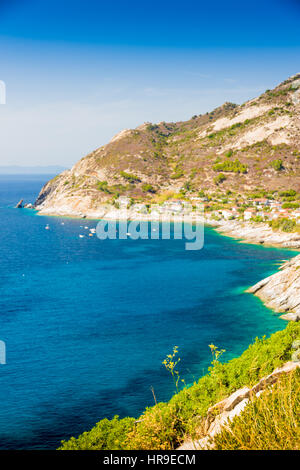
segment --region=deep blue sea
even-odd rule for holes
[[[1,267],[0,276],[0,339],[6,343],[7,364],[0,367],[0,449],[55,449],[65,439],[89,429],[102,418],[118,414],[122,417],[129,415],[138,417],[145,407],[153,404],[152,385],[159,401],[169,400],[174,391],[172,380],[162,365],[162,361],[175,345],[179,347],[181,376],[189,383],[206,371],[211,359],[208,344],[213,343],[227,350],[222,359],[226,360],[240,354],[256,336],[268,335],[285,327],[286,323],[266,307],[253,295],[244,293],[245,289],[276,270],[280,262],[293,256],[295,252],[245,244],[220,235],[210,228],[205,229],[205,245],[201,251],[186,251],[182,240],[100,240],[95,237],[79,238],[79,234],[88,232],[82,226],[96,227],[95,221],[37,216],[34,211],[13,209],[20,198],[33,202],[41,187],[51,177],[43,176],[0,176],[0,211],[1,215],[0,250]]]

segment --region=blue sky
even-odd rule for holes
[[[59,164],[69,166],[90,151],[105,143],[121,129],[134,127],[146,121],[154,122],[183,120],[212,109],[226,101],[241,103],[274,86],[291,75],[300,72],[300,0],[266,0],[243,2],[233,0],[208,2],[190,0],[182,1],[117,1],[108,3],[102,1],[13,0],[0,2],[0,79],[7,84],[7,103],[0,106],[0,165],[36,165]]]

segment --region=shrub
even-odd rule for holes
[[[295,231],[297,225],[295,221],[291,219],[285,218],[281,218],[277,219],[270,221],[269,222],[270,227],[274,230],[280,230],[284,232],[291,232]]]
[[[159,128],[160,127],[156,124],[151,124],[151,123],[147,125],[146,129],[151,132],[152,131],[158,130]]]
[[[283,205],[282,203],[282,208],[287,209],[296,209],[300,207],[300,205],[298,203],[286,202]]]
[[[182,169],[181,168],[177,168],[174,173],[175,174],[171,175],[171,179],[178,179],[184,176],[184,173]]]
[[[213,170],[216,171],[232,172],[237,173],[246,173],[247,171],[247,166],[243,164],[237,159],[233,161],[226,161],[219,163],[215,163],[213,166]]]
[[[141,416],[140,421],[137,425],[128,435],[126,443],[126,448],[132,450],[147,450],[151,449],[164,450],[171,450],[177,447],[180,443],[184,434],[184,427],[180,415],[180,409],[176,404],[160,403],[155,406],[156,407],[147,408],[144,414]]]
[[[131,183],[137,182],[141,182],[140,181],[139,177],[136,176],[132,174],[128,173],[124,171],[121,171],[120,174],[122,177]]]
[[[108,182],[106,181],[99,181],[97,184],[97,189],[101,191],[109,194],[110,192],[108,185]]]
[[[297,192],[295,190],[291,189],[290,190],[286,190],[279,192],[279,196],[282,197],[292,197],[296,196]]]
[[[124,448],[124,444],[128,434],[134,427],[135,419],[133,418],[124,418],[120,420],[118,416],[115,416],[112,420],[104,419],[97,423],[89,432],[85,432],[76,439],[73,437],[68,441],[62,441],[62,444],[60,450],[103,450],[101,449],[118,450]]]
[[[226,176],[222,173],[221,173],[214,178],[214,183],[218,185],[219,184],[220,184],[224,181],[226,180]]]
[[[274,160],[270,163],[270,166],[277,171],[279,171],[283,169],[283,163],[281,159],[276,159]]]
[[[150,184],[143,184],[142,186],[142,190],[146,192],[155,193],[156,191],[154,187]]]
[[[264,220],[262,216],[254,216],[256,217],[251,218],[252,221],[257,222],[263,222]]]

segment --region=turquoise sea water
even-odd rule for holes
[[[189,383],[204,373],[210,361],[209,343],[213,343],[226,350],[224,360],[239,355],[255,337],[283,329],[287,324],[252,295],[244,293],[244,289],[277,270],[278,262],[294,255],[292,251],[242,244],[206,228],[204,249],[198,251],[184,251],[184,241],[164,240],[114,240],[100,241],[94,237],[79,238],[79,233],[87,233],[81,226],[95,227],[96,222],[36,216],[33,211],[12,209],[21,197],[33,202],[41,186],[48,178],[44,176],[0,176],[0,208],[2,227],[0,233],[1,285],[0,308],[0,339],[7,344],[7,365],[0,365],[0,449],[56,448],[62,440],[87,430],[103,417],[111,417],[115,414],[138,416],[146,406],[153,404],[151,385],[159,401],[168,400],[174,391],[172,381],[160,363],[176,344],[182,358],[181,375]],[[47,222],[51,230],[44,230]]]

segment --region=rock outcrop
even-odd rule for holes
[[[291,372],[300,366],[300,362],[296,361],[290,361],[286,363],[281,367],[276,369],[270,374],[260,380],[257,384],[250,388],[245,387],[236,391],[227,398],[209,408],[204,425],[204,437],[195,441],[189,440],[183,443],[177,450],[202,450],[213,449],[213,439],[233,418],[241,413],[250,401],[252,397],[259,396],[267,386],[272,386],[282,374],[286,374]]]
[[[270,308],[279,313],[285,313],[280,317],[284,319],[296,321],[300,320],[300,255],[299,255],[282,265],[278,272],[262,280],[248,290],[248,292],[255,294]]]
[[[23,208],[23,199],[22,199],[17,203],[16,208]]]

